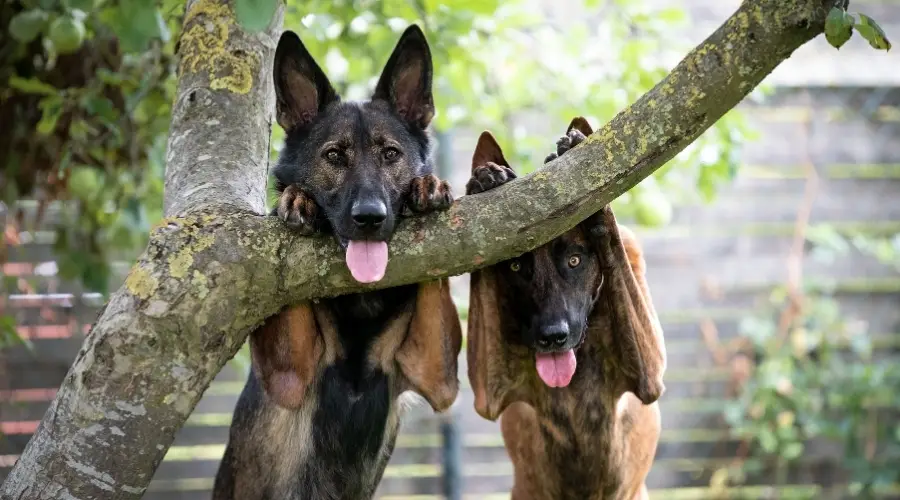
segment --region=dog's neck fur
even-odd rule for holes
[[[569,386],[563,389],[552,389],[542,384],[535,388],[530,403],[536,414],[539,430],[532,443],[536,451],[533,456],[542,463],[529,468],[537,474],[520,478],[526,490],[535,490],[534,498],[574,499],[614,498],[622,483],[622,459],[625,433],[621,426],[628,425],[627,419],[617,419],[616,406],[621,392],[609,384],[612,378],[606,371],[601,346],[587,341],[576,353],[578,368]]]
[[[388,313],[415,301],[416,285],[320,300],[313,308],[333,318],[341,353],[336,362],[325,369],[316,382],[318,388],[299,410],[286,410],[270,402],[262,405],[260,411],[272,412],[271,418],[258,419],[265,428],[255,436],[267,436],[270,445],[259,450],[272,457],[264,462],[275,469],[267,498],[291,500],[321,499],[326,500],[367,500],[372,498],[393,450],[399,427],[401,408],[400,401],[401,389],[398,377],[371,366],[369,356],[389,318]]]

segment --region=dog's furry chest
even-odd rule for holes
[[[393,450],[399,426],[401,385],[396,373],[387,373],[369,359],[374,349],[392,330],[384,327],[412,304],[415,289],[402,289],[384,292],[324,300],[317,306],[325,309],[333,320],[332,341],[339,346],[339,354],[317,377],[308,396],[300,408],[291,410],[279,407],[266,396],[255,373],[251,374],[239,401],[231,436],[232,456],[223,457],[223,466],[232,469],[222,475],[234,477],[233,493],[226,498],[245,500],[368,500],[372,498]]]
[[[544,459],[548,465],[547,471],[555,472],[545,480],[553,485],[555,499],[562,500],[613,499],[622,482],[618,464],[621,460],[620,443],[614,442],[618,437],[613,430],[615,417],[598,399],[580,397],[565,401],[555,401],[553,405],[543,408],[538,417],[545,454]]]
[[[363,382],[366,387],[358,392],[355,388],[361,381],[345,379],[336,367],[328,367],[320,381],[317,405],[304,417],[308,422],[297,422],[299,427],[307,427],[309,434],[305,437],[299,436],[310,449],[304,460],[282,481],[283,489],[271,497],[294,500],[317,499],[364,500],[372,497],[393,449],[399,424],[397,395],[388,376],[378,373],[367,376]]]

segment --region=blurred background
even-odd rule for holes
[[[618,219],[635,227],[646,250],[650,286],[665,332],[669,364],[661,407],[664,430],[648,483],[653,498],[900,498],[900,182],[900,59],[895,52],[875,52],[858,34],[838,52],[820,38],[801,48],[752,95],[679,156],[613,203]],[[184,8],[182,0],[6,0],[0,7],[0,203],[2,286],[0,297],[0,481],[6,476],[46,410],[106,296],[118,287],[160,215],[165,143],[175,85],[174,52]],[[477,133],[490,128],[520,173],[537,168],[573,116],[585,115],[596,129],[656,83],[690,49],[722,23],[740,3],[736,0],[379,0],[289,1],[284,28],[296,31],[346,98],[366,98],[403,28],[416,21],[425,29],[435,60],[436,132],[440,172],[462,195]],[[382,499],[507,498],[513,477],[497,425],[475,415],[462,355],[460,399],[443,417],[418,407],[408,416],[378,494]],[[235,402],[249,369],[245,349],[222,371],[175,440],[145,499],[208,499]],[[875,18],[891,36],[900,34],[900,1],[854,0],[850,8]],[[463,321],[467,311],[468,277],[455,277],[453,290]],[[283,132],[275,125],[272,155],[277,155]]]

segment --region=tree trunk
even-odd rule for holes
[[[460,198],[450,210],[401,223],[390,245],[391,258],[385,279],[371,286],[354,282],[331,238],[303,238],[290,233],[276,218],[262,217],[272,105],[271,57],[281,22],[281,12],[267,32],[252,36],[240,30],[225,0],[189,0],[180,52],[180,81],[167,155],[165,218],[153,231],[148,247],[101,314],[36,433],[0,490],[0,499],[129,499],[141,497],[174,437],[214,377],[257,325],[287,304],[302,300],[416,282],[426,278],[459,274],[518,255],[561,234],[662,166],[741,100],[797,48],[822,32],[826,15],[835,0],[746,0],[727,22],[689,54],[662,82],[571,152],[533,174],[485,194]]]

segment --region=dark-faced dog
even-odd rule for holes
[[[437,412],[449,408],[458,393],[457,360],[461,345],[461,329],[446,279],[419,284],[307,302],[284,309],[251,335],[252,371],[235,409],[228,445],[216,478],[213,496],[214,500],[354,500],[371,498],[392,452],[399,424],[399,397],[408,389],[424,397]],[[453,202],[448,184],[434,177],[427,127],[435,111],[431,92],[432,66],[429,48],[421,30],[413,25],[404,32],[383,71],[370,102],[343,102],[295,33],[285,32],[278,43],[274,63],[277,121],[286,131],[285,145],[274,171],[280,198],[274,213],[301,234],[330,233],[345,252],[350,273],[361,283],[381,280],[388,262],[388,243],[400,216],[445,209]]]
[[[664,390],[665,351],[662,334],[644,276],[644,262],[638,242],[631,232],[617,224],[609,205],[574,228],[541,247],[515,258],[472,273],[467,350],[469,376],[475,395],[475,410],[483,417],[493,421],[500,417],[505,444],[515,469],[512,499],[565,500],[646,499],[645,479],[655,454],[660,428],[660,416],[656,402]],[[480,138],[473,157],[473,173],[467,187],[467,195],[489,190],[516,177],[492,136],[486,131]],[[591,131],[584,118],[577,118],[558,144],[558,155],[580,143]]]

